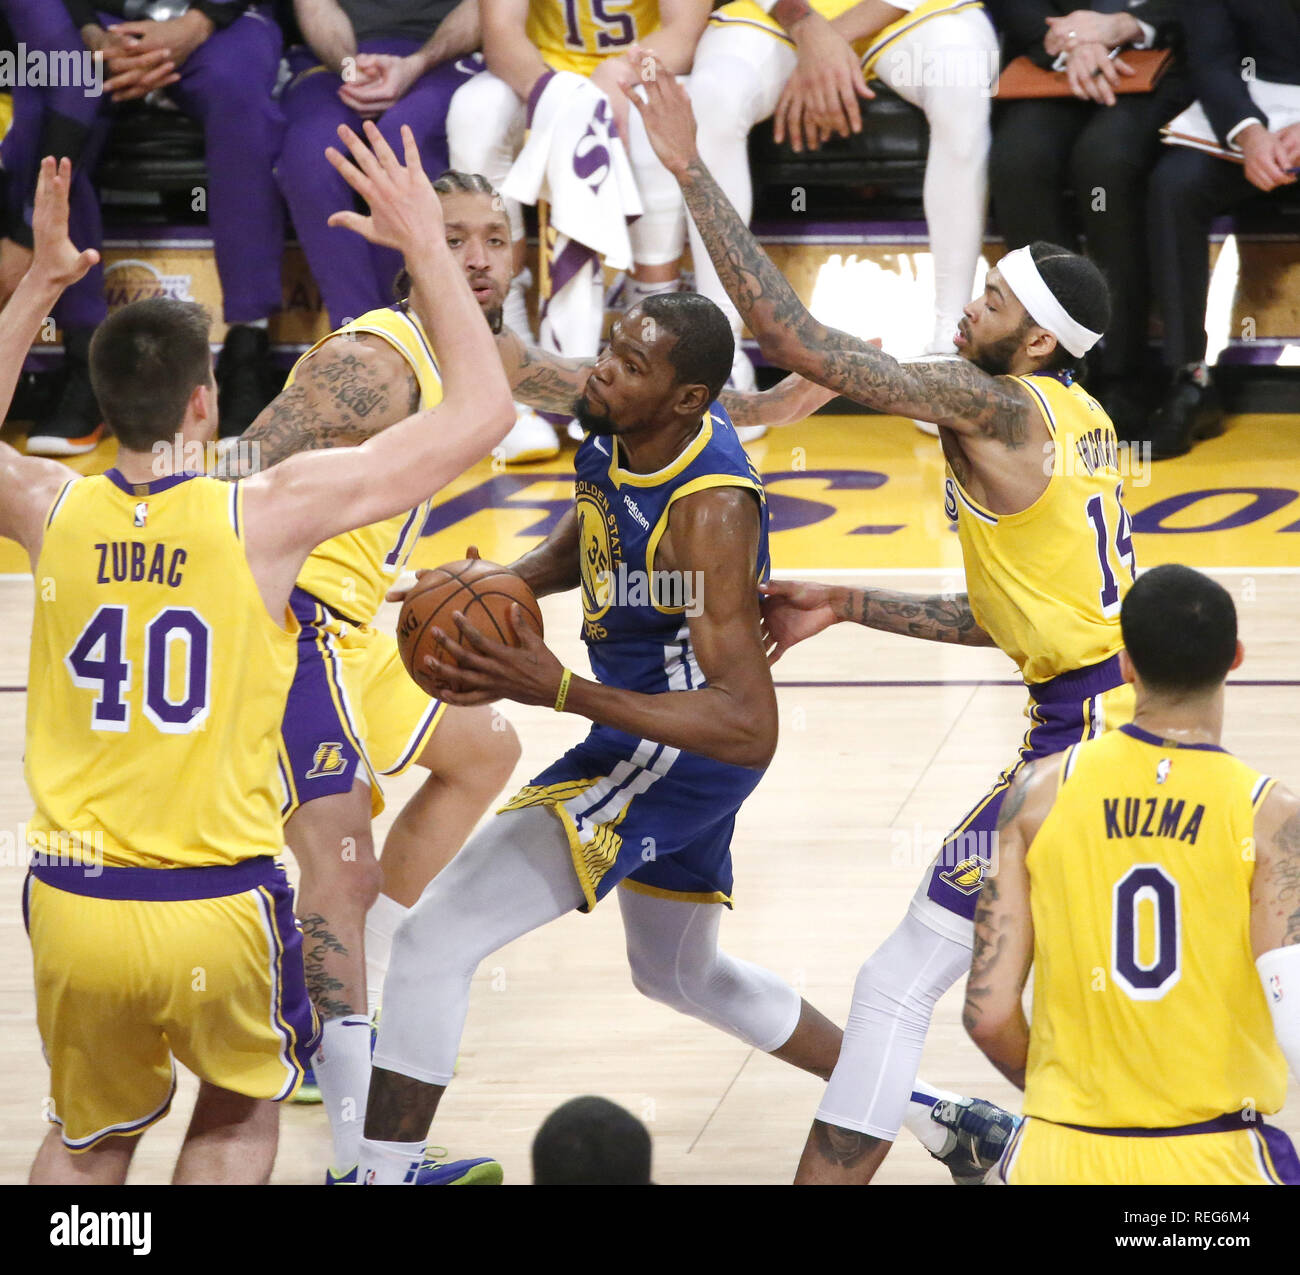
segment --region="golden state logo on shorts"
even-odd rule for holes
[[[349,763],[342,755],[342,742],[324,742],[318,745],[314,754],[312,767],[304,777],[308,779],[336,775],[345,771]]]
[[[621,545],[616,517],[610,512],[605,492],[581,479],[574,485],[579,528],[581,592],[584,620],[584,638],[598,640],[606,635],[603,627],[595,623],[608,611],[612,602],[616,564],[621,558]]]
[[[987,864],[977,856],[970,856],[961,860],[950,869],[939,873],[940,879],[959,891],[968,895],[976,893],[982,886]]]

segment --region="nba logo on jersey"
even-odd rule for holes
[[[1156,774],[1156,780],[1159,785],[1165,783],[1170,773],[1172,764],[1171,759],[1167,758],[1163,758],[1157,763]]]
[[[1280,1002],[1283,998],[1284,994],[1280,975],[1273,973],[1269,979],[1269,991],[1271,999],[1275,1002]]]
[[[148,515],[148,503],[145,501],[140,501],[135,506],[134,510],[133,525],[137,528],[142,528],[146,526]]]
[[[342,748],[341,742],[323,742],[317,746],[313,759],[313,766],[304,777],[309,779],[340,774],[346,769],[348,762],[341,756]]]

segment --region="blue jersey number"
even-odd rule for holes
[[[211,631],[205,620],[191,608],[171,607],[160,611],[145,627],[143,712],[160,732],[184,735],[201,728],[209,714],[211,688]],[[94,730],[123,732],[130,728],[130,706],[125,696],[133,684],[133,663],[124,655],[128,613],[125,606],[99,606],[64,661],[76,686],[96,692],[90,720]],[[172,697],[172,685],[180,685],[176,698]],[[178,670],[176,660],[184,660],[183,668]]]
[[[1132,867],[1116,884],[1113,891],[1112,975],[1116,983],[1134,1000],[1160,1000],[1178,981],[1181,974],[1181,921],[1179,888],[1176,881],[1159,865],[1146,864]],[[1142,927],[1140,913],[1145,903],[1149,907],[1154,933],[1154,945],[1150,962],[1143,962],[1141,937]]]

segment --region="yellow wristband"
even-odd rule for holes
[[[572,671],[564,667],[554,706],[554,711],[563,713],[572,676]]]

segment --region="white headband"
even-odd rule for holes
[[[1032,257],[1030,249],[1026,246],[1005,254],[997,264],[1003,278],[1036,324],[1052,334],[1074,357],[1081,357],[1096,344],[1102,335],[1083,326],[1070,316],[1044,281]]]

